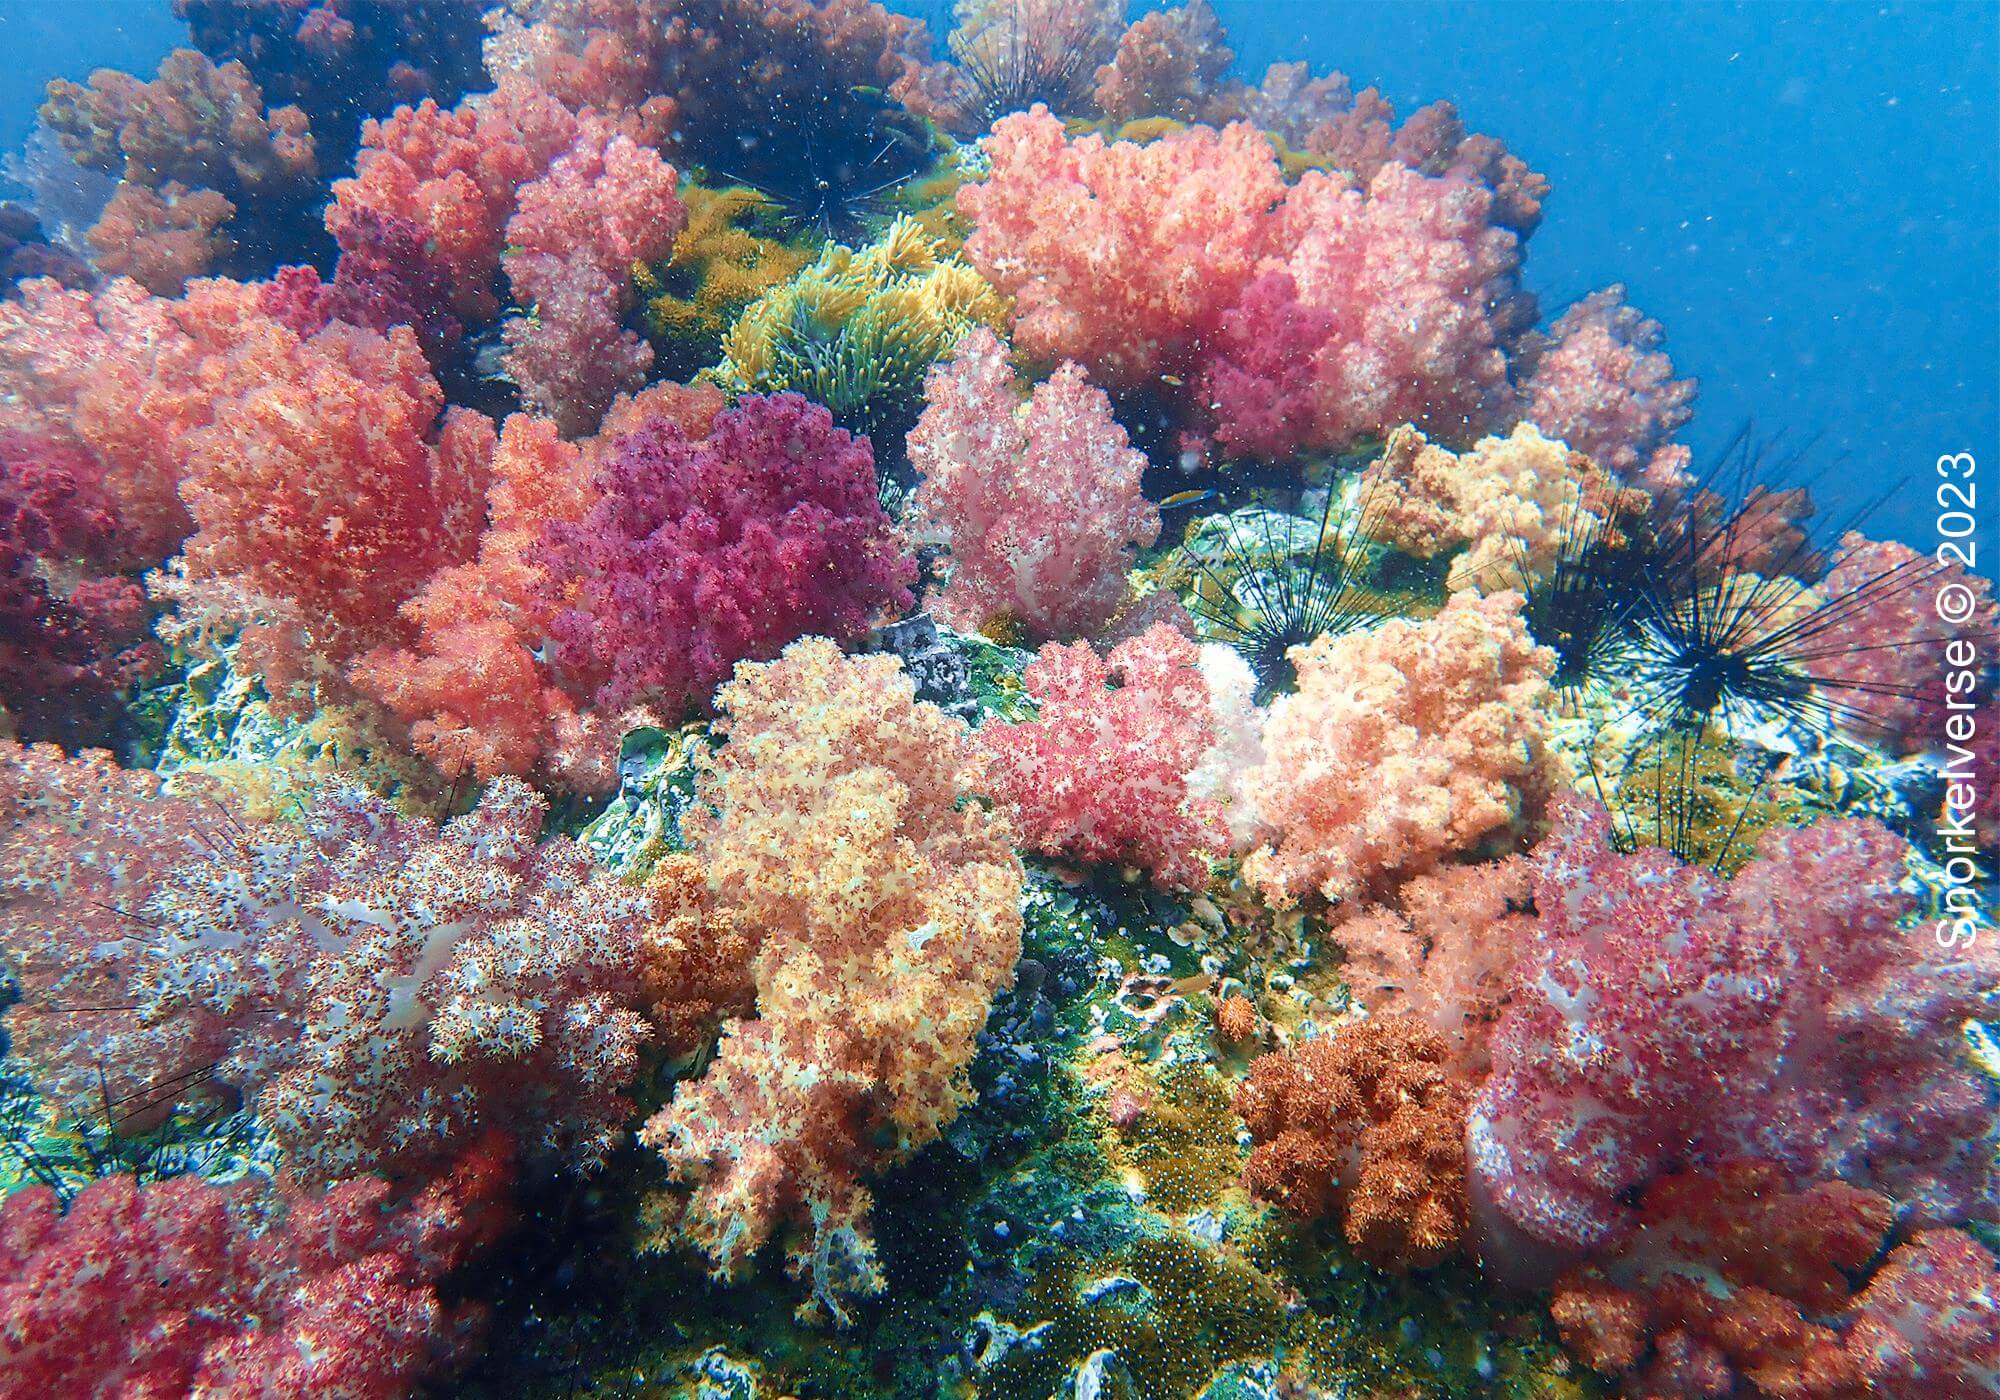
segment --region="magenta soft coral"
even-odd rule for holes
[[[468,1152],[451,1172],[413,1198],[394,1200],[381,1180],[351,1180],[320,1194],[254,1177],[221,1186],[190,1176],[139,1186],[129,1175],[105,1178],[84,1189],[64,1212],[48,1187],[29,1187],[0,1203],[0,1397],[119,1394],[394,1400],[425,1379],[440,1379],[471,1355],[482,1318],[477,1305],[445,1303],[435,1285],[504,1227],[508,1178],[503,1144],[489,1141]]]
[[[551,624],[559,664],[608,711],[643,702],[672,715],[705,708],[714,690],[738,661],[767,659],[809,632],[847,641],[861,636],[884,611],[909,608],[915,568],[877,499],[871,449],[833,424],[829,411],[794,394],[747,396],[717,417],[707,437],[692,440],[677,422],[656,418],[625,438],[597,477],[601,498],[579,525],[551,524],[543,559],[557,600],[568,600]]]
[[[1020,830],[1025,848],[1079,862],[1140,866],[1162,885],[1192,890],[1207,883],[1207,856],[1225,854],[1231,845],[1221,802],[1189,793],[1189,776],[1217,740],[1209,695],[1195,643],[1162,623],[1100,656],[1087,643],[1045,646],[1022,677],[1038,708],[1036,718],[1012,724],[992,720],[977,732],[978,745],[990,756],[993,790]]]
[[[1804,1180],[1838,1177],[1891,1196],[1919,1220],[1991,1219],[1995,1209],[1995,1095],[1955,1054],[1957,1028],[1995,978],[1991,953],[1948,954],[1898,925],[1913,903],[1901,890],[1905,844],[1872,821],[1834,821],[1766,836],[1756,859],[1731,882],[1655,848],[1624,856],[1612,850],[1610,818],[1601,807],[1571,797],[1535,859],[1538,926],[1493,1044],[1494,1069],[1476,1103],[1469,1137],[1476,1180],[1502,1219],[1543,1243],[1571,1250],[1612,1244],[1635,1225],[1626,1195],[1669,1168],[1749,1155],[1776,1161]]]
[[[0,701],[26,738],[58,738],[69,743],[100,739],[109,731],[114,691],[155,666],[160,654],[145,633],[150,614],[138,584],[108,570],[118,527],[108,499],[96,487],[96,465],[80,447],[0,428]]]
[[[1079,366],[1066,364],[1022,402],[1003,343],[983,327],[963,338],[951,363],[932,369],[926,384],[927,407],[907,440],[911,464],[923,478],[912,501],[916,532],[951,548],[951,577],[934,603],[939,614],[960,630],[1018,630],[1033,640],[1093,635],[1103,628],[1128,598],[1127,573],[1139,548],[1152,544],[1160,530],[1159,514],[1140,492],[1146,457],[1131,446],[1104,393],[1087,383]]]

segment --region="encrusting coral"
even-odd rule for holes
[[[730,741],[708,761],[701,792],[713,811],[692,813],[690,837],[721,908],[762,936],[755,960],[756,1014],[730,1024],[712,1063],[641,1130],[692,1192],[678,1228],[726,1276],[739,1277],[765,1241],[789,1228],[788,1267],[809,1284],[814,1304],[843,1319],[848,1295],[880,1290],[864,1179],[936,1138],[970,1096],[965,1073],[995,992],[1010,979],[1020,950],[1022,870],[1005,822],[972,798],[981,786],[978,761],[963,724],[916,699],[895,657],[842,657],[829,641],[808,637],[770,663],[743,665],[717,695]]]

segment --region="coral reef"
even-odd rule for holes
[[[2000,928],[1993,916],[1996,602],[1972,563],[1971,455],[1942,458],[1938,552],[1829,528],[1851,487],[1802,485],[1804,452],[1743,430],[1697,474],[1694,387],[1617,284],[1541,317],[1525,260],[1550,181],[1443,101],[1400,116],[1380,91],[1295,61],[1239,72],[1221,0],[965,0],[929,7],[832,0],[174,0],[192,41],[143,74],[54,81],[0,210],[0,1396],[151,1395],[1197,1400],[1975,1397],[2000,1375]]]
[[[1095,635],[1109,622],[1128,598],[1127,572],[1137,548],[1152,544],[1160,532],[1158,512],[1139,490],[1146,457],[1131,446],[1102,391],[1088,384],[1080,368],[1068,364],[1021,401],[1003,343],[986,330],[965,336],[949,364],[932,371],[925,387],[926,406],[909,439],[910,464],[922,479],[911,503],[914,532],[951,550],[950,577],[932,604],[943,618],[964,631],[998,628],[1037,639]]]
[[[965,1072],[995,991],[1010,978],[1020,950],[1020,867],[1003,822],[969,799],[979,774],[963,724],[916,700],[894,657],[842,658],[830,642],[808,637],[773,662],[742,666],[718,696],[729,738],[702,779],[713,814],[691,813],[691,839],[723,908],[762,933],[755,964],[756,1014],[730,1026],[712,1064],[641,1131],[693,1191],[678,1229],[732,1277],[781,1226],[798,1232],[788,1251],[790,1269],[809,1283],[814,1304],[842,1318],[847,1294],[880,1290],[864,1176],[907,1156],[943,1131],[969,1096]]]

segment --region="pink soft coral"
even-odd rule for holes
[[[633,265],[665,258],[687,222],[685,209],[675,192],[677,172],[650,149],[642,147],[598,118],[582,122],[575,144],[541,178],[523,187],[505,233],[509,246],[503,260],[517,301],[534,315],[509,323],[507,367],[521,388],[524,403],[552,417],[570,435],[594,430],[614,395],[639,389],[652,359],[651,347],[620,325]]]
[[[747,396],[717,417],[708,436],[695,440],[672,420],[655,419],[625,438],[597,477],[600,499],[578,525],[551,524],[542,563],[563,606],[551,624],[559,663],[609,711],[642,701],[674,715],[706,707],[715,687],[738,661],[768,658],[808,632],[852,640],[867,630],[883,610],[908,608],[915,569],[877,500],[870,445],[835,426],[827,410],[794,394]]]
[[[990,756],[993,791],[1018,825],[1025,848],[1071,860],[1141,867],[1162,885],[1192,890],[1207,883],[1207,856],[1225,853],[1231,844],[1220,801],[1190,793],[1189,776],[1217,740],[1209,693],[1195,643],[1170,627],[1159,623],[1100,657],[1087,643],[1045,646],[1022,677],[1039,710],[1034,719],[1011,724],[991,720],[977,732],[978,745]]]
[[[1393,620],[1372,631],[1326,636],[1292,652],[1300,689],[1274,703],[1264,730],[1265,762],[1244,780],[1273,836],[1246,859],[1243,872],[1271,898],[1289,902],[1314,893],[1334,901],[1383,889],[1456,855],[1512,845],[1530,835],[1553,778],[1546,749],[1552,656],[1529,639],[1514,593],[1457,595],[1430,621]]]
[[[171,796],[157,773],[122,769],[102,750],[71,758],[49,744],[27,747],[0,739],[0,954],[21,991],[21,1000],[7,1012],[10,1045],[43,1093],[80,1113],[100,1113],[101,1095],[126,1107],[127,1116],[143,1118],[157,1098],[172,1102],[183,1077],[214,1059],[181,1061],[162,1051],[138,1016],[135,935],[149,928],[139,911],[159,892],[169,871],[232,819],[226,809],[212,804],[197,782],[192,791]],[[87,1017],[63,1009],[84,1005],[106,1008]]]
[[[1991,1218],[1996,1207],[1993,1147],[2000,1134],[1992,1091],[1954,1055],[1957,1028],[1995,978],[1991,951],[1950,954],[1898,926],[1913,902],[1901,889],[1905,844],[1872,821],[1824,821],[1804,831],[1774,831],[1732,882],[1655,848],[1624,856],[1612,851],[1610,816],[1580,799],[1567,799],[1552,836],[1536,852],[1536,936],[1493,1044],[1494,1069],[1475,1107],[1470,1139],[1476,1175],[1500,1217],[1544,1243],[1571,1249],[1608,1245],[1635,1224],[1624,1194],[1672,1167],[1750,1156],[1773,1160],[1807,1180],[1836,1177],[1892,1196],[1920,1220]]]
[[[951,546],[952,575],[935,608],[950,624],[967,631],[995,625],[1041,639],[1095,634],[1125,603],[1135,548],[1152,544],[1160,530],[1158,513],[1139,491],[1146,457],[1131,447],[1103,392],[1087,384],[1080,367],[1066,363],[1022,404],[1002,343],[982,328],[963,338],[951,363],[932,370],[926,385],[927,407],[908,439],[911,464],[923,478],[913,501],[917,533]]]
[[[706,764],[702,808],[689,815],[690,834],[720,905],[763,935],[756,961],[757,1015],[733,1024],[704,1075],[683,1085],[641,1133],[694,1191],[679,1228],[729,1276],[741,1275],[758,1249],[782,1226],[799,1231],[789,1250],[792,1271],[809,1281],[815,1303],[844,1318],[843,1295],[880,1289],[868,1219],[872,1199],[862,1178],[932,1142],[970,1096],[965,1076],[994,994],[1011,976],[1020,951],[1020,869],[1005,822],[972,798],[983,785],[964,725],[914,698],[914,688],[894,657],[844,657],[825,639],[806,638],[769,664],[745,664],[718,696],[729,740]]]
[[[1089,135],[1068,141],[1061,122],[1042,107],[998,120],[984,145],[993,165],[987,180],[961,189],[957,206],[975,224],[965,255],[998,287],[1016,298],[1015,333],[1023,351],[1041,360],[1077,359],[1104,383],[1119,388],[1148,387],[1164,372],[1185,373],[1256,272],[1272,236],[1271,212],[1288,194],[1270,144],[1251,127],[1237,123],[1220,132],[1197,126],[1144,146]]]
[[[1991,638],[2000,627],[2000,602],[1995,601],[1991,583],[1954,562],[1940,564],[1898,542],[1869,540],[1855,531],[1844,536],[1819,587],[1826,599],[1827,628],[1812,639],[1812,673],[1865,732],[1910,751],[1943,744],[1946,709],[1944,647],[1949,640]],[[1940,615],[1939,598],[1944,597],[1954,606],[1962,594],[1965,615],[1949,623]]]
[[[1198,119],[1212,101],[1214,93],[1235,56],[1208,0],[1189,0],[1184,5],[1144,15],[1122,34],[1112,61],[1097,70],[1095,100],[1100,111],[1110,122],[1121,123],[1144,117],[1166,117],[1183,121]]]
[[[1696,382],[1673,379],[1673,365],[1662,349],[1665,337],[1661,326],[1624,302],[1625,288],[1615,286],[1582,299],[1556,320],[1523,389],[1520,417],[1626,479],[1637,481],[1692,413]]]
[[[1459,441],[1474,438],[1509,408],[1506,351],[1527,307],[1515,286],[1519,259],[1516,234],[1494,223],[1494,192],[1477,181],[1384,163],[1365,187],[1318,171],[1287,187],[1269,141],[1245,123],[1176,132],[1144,146],[1089,136],[1068,140],[1060,122],[1041,108],[997,122],[985,145],[993,164],[988,180],[960,191],[959,208],[975,225],[965,253],[995,285],[1016,297],[1015,332],[1023,350],[1039,359],[1075,358],[1112,388],[1152,389],[1160,377],[1201,376],[1204,412],[1227,451],[1270,456],[1345,445],[1408,420]]]
[[[401,107],[387,119],[365,122],[354,177],[335,182],[325,224],[345,250],[368,233],[358,217],[363,210],[407,220],[422,229],[451,280],[453,305],[460,317],[489,319],[499,307],[492,290],[505,241],[504,231],[520,187],[539,177],[576,138],[577,118],[550,95],[515,77],[502,77],[496,92],[468,99],[448,111],[427,100],[414,107]]]
[[[1515,970],[1531,941],[1530,866],[1517,856],[1489,864],[1449,864],[1405,882],[1388,901],[1345,910],[1329,923],[1327,935],[1344,953],[1342,975],[1354,1000],[1373,1014],[1408,1012],[1443,1035],[1452,1065],[1469,1078],[1483,1076],[1489,1065],[1489,1042],[1498,1016],[1510,998]]]
[[[321,1194],[254,1177],[219,1186],[191,1175],[141,1186],[128,1176],[107,1177],[85,1188],[64,1212],[47,1186],[22,1190],[0,1203],[0,1395],[12,1400],[59,1395],[184,1395],[395,1400],[426,1379],[441,1379],[474,1353],[483,1316],[478,1304],[446,1303],[436,1285],[504,1227],[509,1176],[501,1142],[489,1142],[466,1154],[450,1174],[411,1198],[395,1199],[380,1180],[349,1181]]]
[[[1400,164],[1388,164],[1363,189],[1314,171],[1288,192],[1270,235],[1274,253],[1262,266],[1258,295],[1241,301],[1222,317],[1206,382],[1215,402],[1218,438],[1228,449],[1272,457],[1303,449],[1337,449],[1406,421],[1454,441],[1468,441],[1496,423],[1508,405],[1505,313],[1520,261],[1515,235],[1492,224],[1492,193],[1474,182],[1422,175]],[[1274,377],[1269,359],[1276,344],[1297,361]],[[1302,396],[1274,423],[1274,395],[1280,391]]]
[[[592,474],[627,429],[654,417],[672,418],[692,436],[705,436],[724,401],[718,390],[662,384],[614,405],[601,438],[566,442],[551,422],[520,413],[509,417],[500,433],[487,500],[488,521],[473,561],[439,570],[402,609],[403,620],[416,631],[411,645],[376,648],[357,663],[353,677],[363,692],[383,701],[408,725],[415,749],[449,776],[533,775],[562,788],[598,792],[615,781],[615,729],[601,717],[578,707],[540,654],[565,594],[553,586],[536,557],[543,534],[554,525],[579,523],[597,500]]]

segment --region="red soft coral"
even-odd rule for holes
[[[244,658],[282,707],[301,708],[323,687],[345,685],[345,667],[370,648],[402,637],[397,610],[434,570],[468,556],[479,522],[494,429],[477,413],[453,409],[432,438],[442,398],[413,332],[399,325],[387,337],[336,322],[309,338],[241,311],[236,342],[220,371],[243,378],[243,390],[217,405],[213,422],[189,435],[182,494],[198,528],[184,547],[185,580],[178,591],[185,621],[203,612],[247,625]]]
[[[1087,643],[1045,646],[1023,675],[1024,685],[1039,707],[1036,718],[1012,724],[991,720],[977,732],[979,746],[990,756],[993,789],[1031,850],[1082,862],[1138,866],[1164,886],[1192,889],[1207,883],[1207,856],[1225,853],[1231,844],[1219,801],[1191,794],[1188,778],[1216,741],[1216,729],[1196,644],[1167,625],[1158,624],[1100,657]]]
[[[827,410],[795,394],[745,397],[717,417],[708,436],[695,440],[674,421],[657,418],[626,437],[596,478],[601,498],[578,525],[551,524],[542,561],[562,608],[551,625],[559,664],[608,711],[644,702],[675,715],[706,708],[712,692],[738,661],[766,659],[808,632],[848,640],[862,635],[885,609],[907,609],[915,568],[878,503],[870,445],[835,426]]]
[[[145,634],[150,615],[137,583],[107,571],[118,528],[108,500],[96,486],[96,464],[79,447],[0,428],[0,700],[26,738],[57,738],[71,744],[104,738],[114,717],[113,692],[154,667],[160,654]]]
[[[491,1141],[468,1153],[451,1173],[412,1198],[394,1200],[380,1180],[350,1180],[320,1195],[255,1177],[220,1186],[191,1176],[140,1186],[124,1175],[90,1184],[63,1213],[48,1187],[29,1187],[0,1203],[0,1396],[201,1394],[234,1397],[400,1397],[425,1379],[441,1379],[471,1355],[482,1318],[478,1305],[445,1303],[435,1285],[503,1227],[508,1176],[502,1142]]]

